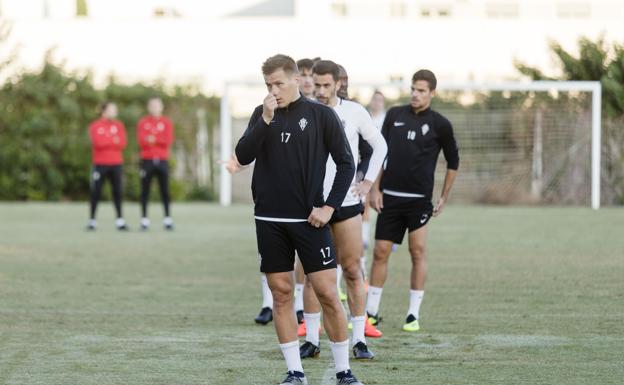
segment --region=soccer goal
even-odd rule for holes
[[[601,86],[599,82],[564,81],[537,81],[488,84],[439,84],[432,106],[452,122],[460,150],[460,171],[452,192],[452,202],[487,204],[589,205],[594,209],[600,208],[601,172]],[[263,84],[250,82],[231,82],[226,85],[222,96],[219,134],[221,159],[228,159],[236,142],[245,130],[251,112],[264,98],[266,90]],[[227,206],[234,202],[251,202],[250,188],[251,168],[232,176],[223,167],[220,174],[220,203]],[[366,105],[375,89],[381,90],[386,97],[386,107],[409,102],[409,84],[349,84],[350,97]],[[444,178],[445,162],[441,153],[436,174],[436,191],[433,196],[438,196]]]

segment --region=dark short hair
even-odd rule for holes
[[[430,90],[432,91],[436,89],[437,84],[437,80],[434,73],[431,71],[426,69],[422,69],[414,73],[412,77],[412,84],[417,81],[422,80],[427,81]]]
[[[379,95],[385,99],[385,96],[381,90],[377,89],[375,89],[372,96]]]
[[[298,68],[296,62],[290,57],[286,55],[281,54],[277,54],[265,60],[265,61],[262,65],[262,71],[263,75],[269,75],[278,70],[281,69],[286,73],[290,75],[298,72]]]
[[[342,77],[340,76],[341,74],[345,76],[341,76],[344,77],[348,79],[348,74],[344,66],[337,64],[337,65],[339,69],[339,77]]]
[[[340,77],[340,71],[338,65],[332,61],[328,60],[320,60],[315,63],[313,69],[313,73],[318,75],[322,75],[331,74],[334,81],[338,81]]]
[[[101,103],[99,107],[99,113],[102,114],[103,114],[106,109],[107,109],[109,105],[114,104],[114,102],[110,101],[106,101],[102,103]]]
[[[300,71],[305,69],[308,70],[312,70],[313,67],[315,62],[314,61],[313,59],[306,58],[302,58],[304,59],[301,59],[296,62],[297,66]]]

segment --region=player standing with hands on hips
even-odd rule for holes
[[[366,308],[370,321],[375,324],[380,321],[378,313],[382,290],[387,274],[387,266],[393,243],[401,244],[407,229],[412,266],[410,285],[409,307],[403,331],[419,331],[419,309],[423,298],[426,273],[425,251],[427,232],[427,224],[431,217],[440,215],[448,198],[452,186],[456,177],[459,161],[458,148],[450,121],[429,107],[437,85],[436,76],[429,70],[420,70],[413,75],[412,80],[410,104],[391,108],[387,113],[382,128],[382,133],[388,144],[387,164],[370,192],[370,204],[379,214],[376,225],[374,257],[370,278],[370,283]],[[438,157],[441,149],[447,162],[447,169],[441,196],[434,207],[431,202],[434,184],[434,175]]]
[[[236,146],[235,153],[241,166],[255,161],[252,183],[258,249],[261,261],[260,270],[265,273],[274,299],[273,317],[280,346],[288,368],[288,373],[281,385],[296,385],[307,384],[300,358],[297,334],[297,322],[293,306],[294,280],[293,276],[294,256],[296,251],[322,307],[326,332],[329,337],[335,365],[337,384],[361,385],[351,372],[349,362],[349,345],[346,316],[337,294],[335,253],[329,229],[326,225],[336,209],[340,207],[349,189],[355,170],[353,158],[340,122],[331,108],[302,97],[298,89],[299,73],[294,59],[284,55],[276,55],[263,62],[262,72],[269,93],[262,104],[254,110],[247,129]],[[336,165],[336,175],[327,200],[323,199],[324,166],[330,154]]]

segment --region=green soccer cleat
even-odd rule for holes
[[[340,301],[347,301],[347,294],[343,292],[343,291],[340,287],[338,290],[338,293]]]
[[[368,318],[369,323],[374,326],[377,326],[382,321],[382,317],[379,316],[379,313],[373,315],[367,312],[366,314]]]
[[[411,332],[415,332],[420,330],[419,323],[417,319],[411,314],[407,317],[406,322],[403,326],[403,331]]]

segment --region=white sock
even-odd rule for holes
[[[366,254],[365,254],[361,257],[360,262],[360,267],[362,271],[362,275],[364,280],[366,280]]]
[[[303,301],[303,294],[304,284],[295,283],[295,302],[294,307],[296,312],[304,309]]]
[[[424,295],[424,291],[422,290],[410,290],[410,302],[409,309],[407,315],[409,316],[411,313],[418,321],[419,317],[419,309]]]
[[[359,342],[366,343],[365,334],[365,323],[366,317],[363,315],[355,317],[353,316],[351,317],[352,329],[352,344],[354,345]]]
[[[310,342],[316,346],[319,346],[319,341],[320,337],[319,334],[321,313],[304,313],[304,318],[306,325],[306,341]]]
[[[299,344],[298,340],[296,340],[291,342],[279,345],[285,359],[288,371],[294,371],[303,372],[299,350]]]
[[[374,315],[378,314],[381,299],[383,288],[376,287],[372,286],[369,286],[367,301],[366,310],[369,314]]]
[[[341,342],[329,342],[331,348],[334,360],[336,373],[344,372],[345,371],[350,370],[349,359],[349,339]]]
[[[272,294],[268,285],[267,279],[265,274],[262,274],[261,277],[262,295],[263,299],[262,308],[263,308],[267,307],[272,309],[273,307],[273,299]]]
[[[341,286],[341,282],[343,274],[342,266],[339,264],[337,266],[337,287],[339,292],[340,292]]]
[[[370,223],[369,221],[366,221],[362,222],[362,237],[365,250],[366,249],[368,248],[369,242],[370,227]]]

